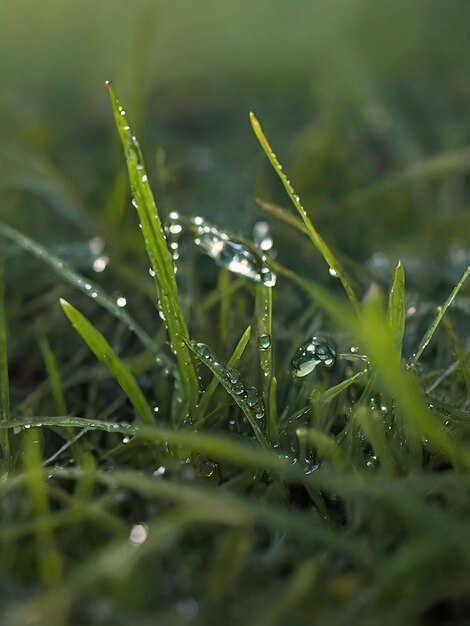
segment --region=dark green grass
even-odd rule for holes
[[[33,254],[40,272],[51,267],[60,281],[42,276],[31,300],[1,276],[0,300],[1,518],[0,598],[4,625],[239,624],[366,624],[375,625],[459,623],[469,615],[470,546],[470,460],[468,336],[468,269],[449,265],[448,278],[427,290],[426,300],[415,286],[423,269],[405,261],[384,273],[341,255],[317,229],[315,211],[302,204],[254,115],[250,116],[255,134],[300,217],[262,197],[261,205],[268,210],[279,256],[267,259],[279,278],[274,288],[235,276],[196,252],[188,234],[176,275],[139,147],[111,89],[111,97],[148,259],[138,252],[131,262],[117,250],[110,260],[115,273],[97,284],[56,254],[5,224],[0,224],[8,274],[29,263],[17,250]],[[318,367],[309,377],[294,379],[288,364],[298,346],[315,333],[334,341],[340,358],[331,372]],[[120,204],[108,206],[109,223],[121,223]],[[293,245],[304,255],[301,269],[290,264]],[[127,304],[119,296],[125,280]],[[260,398],[265,414],[259,419]],[[232,231],[229,220],[220,227]]]

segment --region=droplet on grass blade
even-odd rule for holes
[[[321,365],[328,369],[332,369],[336,363],[336,351],[332,344],[325,339],[320,337],[312,337],[300,346],[296,352],[291,362],[291,370],[294,376],[299,377],[303,377],[309,374],[315,370],[317,366]]]

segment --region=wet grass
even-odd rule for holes
[[[181,222],[179,258],[174,260],[164,229],[166,214],[157,209],[141,150],[112,89],[111,98],[138,217],[124,249],[109,254],[113,275],[91,281],[90,258],[81,272],[54,250],[32,240],[8,224],[0,223],[6,267],[13,275],[29,262],[25,252],[55,272],[55,278],[39,273],[39,291],[28,297],[0,274],[0,394],[2,454],[0,560],[2,622],[10,626],[84,624],[285,624],[459,624],[469,614],[470,430],[469,426],[468,307],[470,269],[449,260],[438,281],[420,288],[426,260],[376,266],[362,259],[353,260],[324,241],[330,238],[317,227],[315,212],[300,200],[254,115],[250,118],[256,136],[299,216],[263,197],[275,246],[257,247],[248,234],[235,236],[229,218],[214,230],[204,221]],[[308,376],[294,377],[289,364],[300,346],[315,335]],[[121,204],[108,206],[108,216],[121,242],[123,238]],[[35,322],[25,341],[7,330]],[[274,184],[267,168],[261,177]],[[262,282],[265,268],[271,272],[269,281]],[[315,265],[320,251],[323,265]]]

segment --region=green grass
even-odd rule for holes
[[[48,288],[30,301],[0,276],[0,387],[2,474],[0,485],[0,566],[2,622],[9,626],[85,624],[93,625],[210,624],[375,625],[461,623],[470,610],[467,591],[470,572],[470,449],[468,339],[468,268],[454,285],[420,295],[406,260],[380,281],[365,263],[332,251],[320,232],[315,213],[301,202],[254,115],[252,128],[301,219],[264,197],[259,203],[268,212],[278,256],[265,259],[279,277],[274,288],[233,275],[190,246],[182,245],[177,274],[139,146],[111,87],[111,105],[122,143],[137,215],[128,239],[141,230],[144,242],[126,247],[129,261],[116,250],[115,273],[95,282],[55,252],[3,222],[0,227],[6,253],[6,275],[29,262],[17,250],[25,251],[54,271],[60,282],[47,278]],[[298,346],[314,334],[336,343],[338,358],[332,371],[317,367],[309,377],[294,379],[289,363]],[[125,276],[136,277],[125,307],[117,305],[115,293]],[[116,216],[108,206],[108,217],[118,238],[127,215]],[[305,256],[301,271],[291,260],[293,245]],[[40,340],[26,328],[35,315],[39,318]],[[314,262],[319,251],[328,268],[321,274]],[[150,291],[147,254],[156,291]],[[252,246],[248,236],[237,236],[237,243]],[[260,175],[265,182],[272,173],[266,168]],[[227,218],[223,230],[236,230]],[[340,280],[346,296],[327,269]],[[270,185],[259,185],[269,197]]]

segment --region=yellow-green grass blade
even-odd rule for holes
[[[407,367],[411,368],[415,367],[419,359],[432,338],[436,330],[447,310],[457,295],[470,273],[470,265],[465,271],[461,278],[448,297],[441,307],[440,306],[436,315],[425,334],[416,351],[408,360]]]
[[[250,119],[253,130],[257,138],[267,157],[281,181],[287,193],[303,221],[309,236],[314,245],[322,255],[329,267],[340,280],[357,313],[360,309],[358,300],[350,283],[340,263],[335,255],[323,239],[314,226],[293,187],[283,170],[283,168],[267,139],[258,120],[251,111]]]
[[[165,234],[158,213],[154,197],[150,187],[140,146],[130,127],[124,110],[121,106],[112,87],[108,84],[109,91],[116,124],[123,147],[134,201],[138,214],[147,252],[153,271],[159,299],[159,306],[164,317],[172,350],[175,355],[185,396],[191,412],[194,413],[199,394],[199,387],[194,358],[186,341],[190,337],[179,304],[173,260],[167,244]]]
[[[60,373],[55,356],[53,353],[47,340],[43,339],[40,343],[40,347],[45,365],[52,394],[57,414],[64,416],[68,414]]]
[[[33,511],[37,520],[46,520],[50,515],[46,479],[46,471],[43,466],[42,447],[42,432],[38,429],[26,431],[23,438],[24,446],[23,463],[26,474],[26,484],[29,491]],[[40,580],[47,586],[55,585],[60,581],[62,569],[62,558],[56,547],[52,530],[38,523],[36,533],[37,559]]]
[[[389,297],[387,316],[393,339],[400,357],[402,353],[402,346],[405,327],[405,276],[404,269],[400,261],[395,270],[393,282]]]
[[[61,305],[64,312],[76,330],[101,363],[106,366],[123,390],[135,409],[137,414],[142,421],[147,424],[154,424],[155,420],[155,415],[146,400],[142,392],[130,370],[115,353],[107,341],[99,331],[97,331],[87,319],[67,301],[61,299]]]

